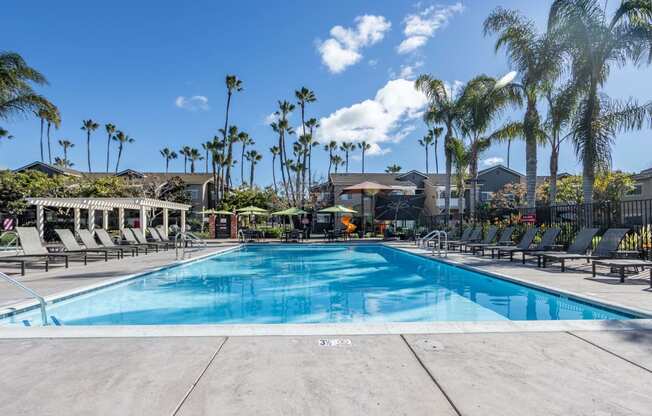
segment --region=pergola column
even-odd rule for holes
[[[39,235],[40,235],[41,239],[45,238],[44,237],[44,220],[45,222],[44,207],[41,205],[36,205],[36,223]]]
[[[81,215],[80,208],[74,208],[74,231],[76,235],[80,230],[81,228]]]
[[[109,211],[107,210],[103,210],[102,213],[102,227],[104,230],[108,230],[109,226]]]
[[[122,235],[122,231],[124,231],[125,225],[125,221],[124,208],[118,208],[118,227]]]
[[[88,211],[88,221],[87,227],[91,234],[93,234],[95,229],[95,211],[93,208],[89,208]]]
[[[185,210],[181,210],[180,215],[180,224],[181,232],[185,232],[186,230],[186,212]]]
[[[169,227],[169,212],[168,208],[163,208],[163,227],[166,233],[168,233]]]
[[[147,221],[147,207],[143,206],[141,206],[139,212],[139,219],[141,232],[143,235],[143,237],[146,237]]]

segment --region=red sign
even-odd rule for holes
[[[536,221],[536,215],[534,214],[526,214],[521,217],[521,222],[526,223],[535,223]]]

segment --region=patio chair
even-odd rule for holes
[[[140,247],[137,245],[129,245],[131,244],[119,245],[115,244],[112,238],[105,229],[95,229],[95,235],[99,238],[102,245],[107,248],[117,247],[118,248],[129,247],[132,251],[132,256],[135,251],[135,255],[138,256]],[[145,251],[145,254],[147,254],[147,247],[144,247]]]
[[[522,264],[525,264],[526,256],[534,253],[553,250],[555,247],[555,243],[561,231],[558,227],[553,227],[546,230],[541,238],[540,242],[536,246],[532,248],[516,248],[513,250],[509,250],[510,256],[510,261],[513,261],[513,257],[515,253],[522,253]]]
[[[0,262],[7,263],[20,263],[21,267],[21,274],[25,275],[25,265],[30,263],[41,262],[45,262],[45,271],[49,270],[50,259],[64,258],[65,267],[68,268],[70,259],[82,258],[86,266],[87,262],[87,257],[86,253],[52,253],[42,244],[38,230],[34,227],[16,227],[16,229],[23,254],[0,257]]]
[[[472,243],[467,243],[464,248],[465,253],[469,247],[474,254],[477,249],[476,248],[492,244],[497,234],[497,226],[489,226],[486,233],[484,238],[480,242]]]
[[[128,229],[127,234],[132,234],[136,242],[144,247],[146,245],[150,247],[154,247],[156,252],[158,252],[159,248],[163,248],[167,251],[169,247],[168,243],[162,242],[164,243],[152,242],[148,241],[145,236],[141,228],[135,228],[131,229]]]
[[[96,241],[94,237],[89,230],[85,229],[81,229],[78,231],[78,235],[84,245],[88,249],[101,249],[119,253],[119,258],[124,258],[124,249],[127,247],[114,246],[116,245],[110,246],[99,245]],[[131,247],[132,258],[135,254],[135,248]]]
[[[70,253],[77,253],[98,254],[103,255],[105,262],[108,261],[109,252],[117,253],[108,249],[99,249],[83,248],[79,245],[72,232],[68,229],[54,229],[57,235],[64,246],[64,251]],[[118,252],[116,257],[120,258],[120,254]]]
[[[582,228],[577,234],[573,242],[566,251],[541,251],[528,253],[532,256],[537,256],[537,267],[541,267],[542,263],[542,258],[545,256],[550,256],[570,254],[579,254],[581,255],[586,254],[591,246],[593,239],[599,230],[596,228]]]
[[[457,243],[469,241],[468,240],[471,234],[474,230],[474,226],[468,226],[470,227],[465,228],[462,233],[459,239],[457,240],[449,240],[449,243]],[[432,240],[429,240],[427,243],[429,247]]]
[[[565,262],[568,260],[573,260],[584,259],[588,262],[593,259],[597,260],[613,258],[616,253],[621,241],[629,231],[629,229],[623,228],[611,228],[606,231],[597,245],[594,251],[590,254],[579,254],[571,253],[555,254],[551,253],[544,255],[542,260],[544,269],[549,262],[561,262],[561,271],[565,272]]]
[[[649,267],[650,279],[650,288],[652,288],[652,262],[640,259],[604,259],[602,260],[594,260],[592,263],[592,276],[596,278],[596,266],[599,265],[610,267],[611,271],[612,270],[617,268],[621,284],[625,282],[625,269],[631,267],[637,268],[640,267],[644,271],[645,267]]]
[[[133,230],[129,228],[125,228],[120,232],[124,240],[124,244],[141,248],[145,249],[145,254],[148,254],[148,249],[154,247],[158,253],[158,246],[147,244],[143,244],[139,243],[134,234]]]
[[[448,241],[448,250],[457,248],[461,251],[466,244],[470,243],[479,242],[482,236],[482,227],[475,227],[468,236],[469,237],[465,240],[461,237],[459,241]]]
[[[470,247],[473,254],[481,253],[481,256],[484,256],[485,252],[485,248],[493,245],[496,246],[508,246],[513,245],[512,237],[516,227],[510,226],[504,229],[501,233],[499,238],[497,244],[493,244],[493,240],[488,243],[484,242],[478,243],[473,243],[466,246]]]
[[[495,259],[496,253],[499,260],[503,252],[510,252],[510,250],[519,249],[528,249],[532,244],[539,230],[538,227],[533,227],[526,230],[525,234],[524,234],[519,242],[516,246],[511,245],[507,245],[501,246],[502,245],[490,246],[484,248],[491,251],[491,257]]]
[[[291,242],[301,242],[303,235],[303,234],[300,230],[294,229],[283,233],[285,234],[284,235],[284,240],[286,243]]]
[[[158,235],[162,241],[170,243],[173,241],[169,239],[168,235],[168,231],[161,225],[153,228],[158,234]]]

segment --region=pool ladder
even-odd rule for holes
[[[174,243],[175,245],[175,254],[177,260],[182,260],[186,258],[186,253],[188,253],[188,244],[193,248],[196,244],[204,248],[208,247],[206,241],[200,238],[194,234],[190,232],[180,232],[175,235]]]
[[[442,255],[442,235],[443,237],[443,241],[444,247],[443,252],[445,257],[449,256],[448,255],[448,237],[446,232],[442,230],[438,230],[435,234],[429,241],[436,239],[436,244],[431,251],[433,256],[437,250],[437,254],[440,258]]]
[[[0,278],[12,284],[26,292],[36,299],[37,299],[40,305],[41,317],[43,325],[46,326],[48,325],[47,313],[46,306],[47,304],[44,298],[38,294],[33,290],[24,285],[18,281],[5,274],[0,271]]]

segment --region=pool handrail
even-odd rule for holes
[[[432,240],[439,231],[440,230],[433,230],[424,236],[415,240],[416,244],[419,248],[423,243],[427,243],[428,241]]]
[[[442,230],[439,230],[436,235],[437,239],[437,244],[436,246],[437,250],[437,254],[440,258],[441,256],[441,250],[442,244],[441,237],[443,234],[444,238],[444,254],[446,258],[448,254],[448,239],[447,232]],[[433,246],[432,254],[434,255],[435,251],[435,246]]]
[[[4,273],[0,272],[0,278],[1,278],[9,283],[14,285],[26,292],[35,298],[39,302],[40,306],[41,316],[44,327],[48,325],[46,306],[47,304],[44,298],[37,293],[33,290],[24,285],[18,281],[12,278]]]

